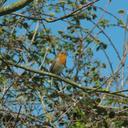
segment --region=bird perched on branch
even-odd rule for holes
[[[65,66],[66,64],[67,55],[66,52],[62,51],[58,53],[50,68],[50,72],[57,74],[60,74]]]

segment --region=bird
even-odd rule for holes
[[[62,73],[63,70],[66,65],[67,53],[64,51],[62,51],[58,53],[55,59],[55,61],[54,59],[50,67],[50,72],[58,75],[61,73]]]

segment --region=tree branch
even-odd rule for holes
[[[57,21],[66,19],[72,16],[79,11],[81,11],[81,10],[86,8],[89,7],[95,3],[99,1],[100,0],[95,0],[95,1],[88,3],[85,4],[73,11],[68,14],[58,18],[52,19],[39,18],[37,17],[26,16],[22,14],[17,13],[11,14],[14,15],[21,16],[22,17],[33,20],[44,20],[44,21],[49,23],[56,22]]]
[[[104,93],[109,95],[118,96],[126,98],[128,98],[128,96],[126,96],[122,94],[112,92],[101,89],[94,88],[84,87],[82,85],[75,82],[69,79],[61,77],[61,76],[48,72],[39,70],[35,70],[28,67],[23,66],[10,61],[5,60],[7,61],[5,61],[1,56],[0,59],[1,61],[2,59],[2,62],[6,63],[6,64],[14,66],[18,68],[24,69],[24,70],[39,74],[45,76],[43,75],[55,78],[68,84],[69,84],[74,87],[82,90],[85,92],[90,93],[97,93],[95,92],[100,93]],[[88,91],[92,91],[93,92],[88,92]]]
[[[3,16],[11,13],[19,10],[23,8],[29,4],[33,1],[35,0],[22,0],[17,2],[16,2],[12,4],[9,6],[7,6],[0,8],[0,16]]]
[[[50,22],[55,22],[56,21],[65,19],[73,15],[79,11],[88,7],[101,0],[96,0],[87,4],[85,4],[77,9],[68,14],[56,19],[49,21]]]

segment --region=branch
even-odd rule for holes
[[[96,0],[87,4],[85,4],[77,9],[73,11],[69,14],[65,15],[61,17],[50,21],[50,22],[54,22],[60,20],[62,20],[71,16],[79,11],[88,7],[99,1],[100,0]]]
[[[110,12],[102,8],[103,7],[93,6],[99,8],[100,10],[111,16],[119,22],[120,22],[120,19],[114,15]],[[128,29],[126,25],[125,25],[120,25],[120,27],[125,28],[127,31]]]
[[[20,106],[19,111],[17,114],[16,120],[15,121],[14,128],[16,128],[17,123],[19,119],[19,117],[21,110],[22,106]]]
[[[82,90],[87,93],[96,93],[96,92],[100,93],[104,93],[109,95],[118,96],[126,98],[128,98],[128,96],[125,96],[125,95],[112,92],[101,89],[94,88],[84,87],[82,85],[75,82],[69,79],[61,77],[61,76],[48,72],[39,70],[35,70],[28,67],[23,66],[10,61],[5,60],[7,61],[5,61],[1,56],[0,59],[1,61],[2,59],[2,62],[6,63],[6,64],[14,66],[18,68],[24,69],[24,70],[39,74],[43,76],[45,75],[46,76],[52,77],[64,82],[68,84],[69,84],[74,87]],[[87,92],[90,91],[92,92]]]
[[[43,124],[43,121],[41,120],[36,116],[29,114],[25,113],[21,113],[20,110],[21,112],[21,108],[20,106],[19,112],[15,112],[14,112],[10,110],[0,109],[0,118],[1,122],[3,119],[3,123],[4,121],[9,122],[10,121],[11,122],[15,122],[17,119],[18,123],[20,120],[20,122],[24,121],[28,122],[32,121],[30,122],[37,122],[41,124]]]
[[[33,1],[35,0],[21,0],[19,1],[14,3],[9,6],[7,6],[0,8],[0,16],[3,16],[11,13],[19,10],[23,8],[29,4]]]
[[[68,14],[58,18],[52,19],[38,18],[36,17],[26,16],[22,14],[14,13],[11,15],[15,15],[23,17],[28,19],[35,20],[44,20],[46,22],[50,23],[55,22],[61,20],[63,20],[72,16],[79,11],[88,7],[99,1],[100,0],[95,0],[95,1],[85,4],[75,10]]]
[[[103,34],[108,40],[112,46],[116,53],[119,60],[121,60],[121,58],[117,49],[115,45],[114,44],[114,43],[109,36],[105,33],[104,29],[101,28],[98,24],[91,20],[91,21],[95,26],[96,24],[96,26],[100,31],[101,29],[101,31]]]

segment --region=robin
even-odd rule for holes
[[[66,52],[62,51],[63,52],[59,52],[57,55],[50,68],[50,72],[57,74],[60,74],[65,66],[66,64],[66,60],[67,56]]]

